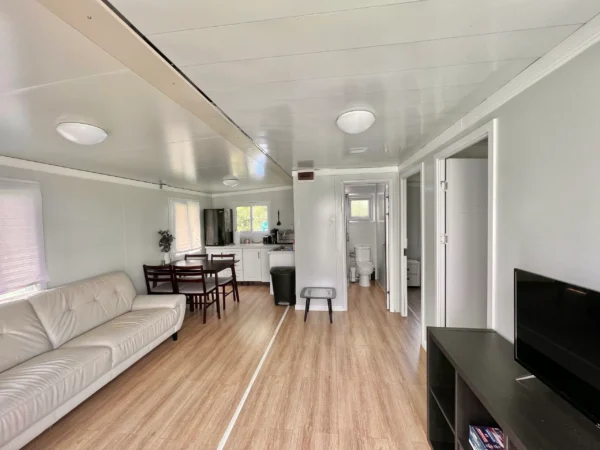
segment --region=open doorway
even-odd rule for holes
[[[484,127],[441,153],[436,157],[438,186],[437,199],[437,229],[440,237],[437,251],[438,281],[437,285],[438,325],[452,327],[475,328],[493,328],[493,306],[494,216],[494,154],[492,128]]]
[[[407,190],[406,201],[407,213],[406,217],[407,231],[407,243],[406,247],[407,267],[407,303],[408,313],[413,315],[419,320],[421,320],[422,306],[423,301],[421,287],[421,256],[422,236],[421,209],[421,172],[418,172],[407,178]]]
[[[424,243],[425,239],[424,208],[425,192],[424,185],[424,164],[422,163],[400,174],[401,210],[401,225],[400,229],[401,235],[401,293],[403,302],[404,314],[408,317],[413,317],[421,324],[422,344],[425,348],[426,342],[425,301],[425,287],[424,283],[425,261]]]
[[[389,184],[385,182],[374,182],[369,184],[361,183],[344,183],[345,201],[345,221],[346,241],[345,256],[348,269],[347,278],[347,285],[355,283],[362,288],[379,287],[384,291],[386,302],[386,308],[390,310],[389,267],[389,223]]]

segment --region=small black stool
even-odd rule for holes
[[[305,308],[304,322],[306,322],[310,306],[311,299],[326,299],[328,304],[329,315],[330,323],[332,323],[332,299],[336,298],[336,288],[318,287],[306,287],[301,290],[300,297],[306,299]]]

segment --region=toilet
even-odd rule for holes
[[[359,279],[359,285],[362,287],[369,287],[370,285],[371,274],[373,273],[374,269],[374,265],[371,259],[371,250],[370,246],[356,245],[355,250],[356,265],[358,273]]]

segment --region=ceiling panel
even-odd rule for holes
[[[0,5],[0,93],[19,89],[125,69],[123,65],[107,54],[36,2],[29,0],[1,0]]]
[[[428,0],[428,1],[294,17],[167,33],[152,35],[151,39],[172,61],[181,66],[340,50],[444,39],[461,36],[488,34],[583,23],[599,11],[598,0],[579,0],[574,8],[572,0],[486,0]],[[227,8],[226,1],[220,8]]]
[[[0,155],[104,174],[157,183],[161,180],[172,186],[200,191],[223,190],[222,177],[232,174],[239,175],[241,182],[237,189],[249,189],[261,184],[272,186],[289,185],[288,181],[267,168],[272,164],[260,151],[252,152],[239,148],[217,134],[204,122],[151,85],[38,3],[31,0],[7,0],[0,3],[0,38],[0,58],[0,133],[2,140]],[[99,126],[109,133],[105,142],[93,146],[80,146],[63,139],[54,128],[62,121],[86,122]]]
[[[410,2],[419,0],[316,0],[291,1],[271,0],[252,1],[244,0],[171,0],[167,1],[161,0],[113,0],[112,2],[126,17],[135,16],[136,20],[136,25],[144,34],[152,34],[197,28],[203,28],[229,24],[266,20],[344,10]]]
[[[186,67],[185,72],[201,89],[269,83],[284,81],[334,77],[340,77],[396,71],[460,65],[518,59],[536,59],[558,44],[577,29],[577,25],[566,26],[475,36],[366,48],[250,60]]]
[[[494,72],[509,66],[517,66],[519,71],[530,62],[522,60],[488,62],[454,66],[434,67],[423,69],[368,74],[364,75],[278,82],[216,88],[210,88],[203,90],[212,98],[219,101],[237,101],[244,104],[258,103],[284,99],[311,98],[388,91],[426,89],[443,86],[460,86],[481,83]]]

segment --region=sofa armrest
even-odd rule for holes
[[[138,295],[134,298],[132,306],[132,311],[138,310],[158,308],[168,308],[175,309],[179,307],[185,309],[186,305],[186,298],[184,295],[176,294],[170,295]]]

